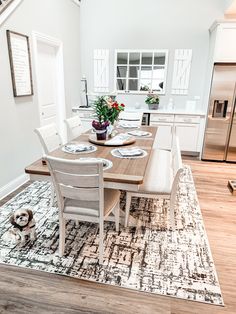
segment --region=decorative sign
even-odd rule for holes
[[[95,49],[94,52],[94,92],[106,93],[109,92],[109,50],[107,49]]]
[[[186,95],[188,94],[189,82],[191,65],[192,57],[192,50],[190,49],[176,49],[175,51],[174,68],[173,72],[172,89],[172,94],[181,95]]]
[[[31,66],[30,51],[29,44],[29,40],[28,36],[11,31],[7,30],[7,35],[9,55],[10,61],[12,80],[14,97],[26,96],[33,95],[32,73]]]

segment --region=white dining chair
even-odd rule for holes
[[[136,192],[132,192],[128,191],[126,194],[125,225],[126,227],[128,224],[129,214],[132,196],[156,199],[162,198],[170,200],[170,219],[172,230],[175,230],[175,206],[177,191],[181,173],[183,172],[183,168],[181,154],[178,137],[174,134],[171,151],[157,149],[153,149],[149,160],[145,175],[143,184],[139,185],[139,190]]]
[[[131,123],[138,126],[141,126],[142,122],[143,113],[141,112],[130,112],[125,110],[121,112],[119,116],[119,120],[120,122]]]
[[[75,116],[64,120],[64,121],[67,127],[68,136],[68,140],[70,141],[81,135],[83,131],[82,123],[80,118],[79,115],[77,115]]]
[[[92,161],[70,160],[63,159],[47,156],[46,158],[57,196],[59,211],[60,236],[59,243],[59,254],[61,257],[64,253],[65,243],[65,223],[66,219],[72,219],[82,221],[94,222],[99,224],[99,263],[103,263],[103,236],[104,228],[103,224],[105,219],[109,220],[109,216],[112,212],[115,217],[116,231],[119,230],[119,210],[120,191],[111,189],[104,189],[103,172],[103,165],[101,161]]]
[[[33,131],[37,134],[44,151],[44,154],[47,155],[51,152],[56,149],[62,145],[62,140],[60,135],[57,130],[56,124],[53,123],[48,125],[37,128]],[[54,190],[54,186],[52,182],[51,185],[51,191],[50,206],[54,205],[53,204],[55,191]]]

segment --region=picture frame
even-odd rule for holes
[[[14,97],[33,96],[33,89],[32,72],[30,50],[29,41],[29,37],[26,35],[18,33],[14,31],[7,30],[6,32],[7,36],[8,48],[12,80],[13,92]]]

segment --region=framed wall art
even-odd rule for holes
[[[31,65],[30,51],[29,42],[29,37],[25,35],[15,32],[7,30],[7,36],[9,55],[10,62],[13,91],[14,97],[18,97],[27,96],[33,95],[32,70]]]

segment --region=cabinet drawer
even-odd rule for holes
[[[155,114],[151,114],[150,118],[150,122],[174,122],[174,115],[169,115]]]
[[[175,118],[175,122],[186,123],[200,123],[200,116],[196,116],[182,115],[176,115]]]

